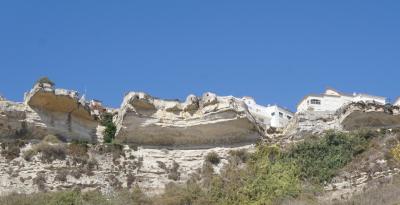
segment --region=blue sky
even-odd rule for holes
[[[144,91],[158,97],[184,99],[190,92],[199,95],[207,91],[213,91],[220,95],[252,96],[261,104],[280,104],[294,110],[297,103],[305,94],[322,92],[328,85],[345,92],[363,92],[395,98],[400,94],[400,1],[343,1],[200,1],[127,1],[104,1],[98,0],[70,1],[24,1],[0,1],[0,92],[9,99],[21,101],[24,92],[30,89],[35,80],[41,76],[49,76],[59,87],[85,91],[89,97],[99,99],[109,106],[118,107],[126,91]]]

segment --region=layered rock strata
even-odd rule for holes
[[[133,143],[144,145],[202,146],[224,144],[226,145],[238,143],[250,143],[254,142],[261,137],[260,132],[261,127],[257,123],[248,111],[247,107],[243,101],[231,96],[221,97],[211,93],[206,93],[200,98],[193,95],[189,95],[185,102],[163,100],[155,98],[145,93],[139,92],[129,92],[124,99],[115,121],[117,126],[117,130],[116,139],[122,142]]]

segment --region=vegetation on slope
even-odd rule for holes
[[[101,124],[102,125],[106,127],[103,133],[104,137],[104,142],[106,143],[110,143],[114,140],[116,132],[116,126],[113,121],[113,115],[110,113],[105,113],[102,115]]]
[[[203,168],[196,173],[183,185],[173,184],[168,184],[163,194],[149,198],[143,194],[137,186],[130,192],[125,191],[117,193],[107,201],[100,193],[81,193],[77,191],[67,191],[43,194],[11,196],[0,198],[0,203],[7,205],[22,205],[34,201],[39,201],[43,204],[106,204],[115,205],[119,204],[168,205],[231,205],[253,204],[258,205],[279,204],[286,199],[295,199],[304,194],[312,186],[318,187],[331,180],[337,172],[357,156],[364,152],[369,146],[371,138],[378,134],[374,132],[360,131],[351,133],[328,132],[322,137],[311,137],[285,150],[275,146],[263,145],[258,145],[254,153],[248,153],[242,150],[232,151],[227,163],[223,167],[218,175],[214,171],[218,156],[211,154],[205,159]]]
[[[350,133],[339,133],[331,131],[326,133],[323,138],[318,138],[312,137],[308,138],[303,142],[296,145],[284,156],[290,161],[295,162],[300,169],[300,176],[302,180],[305,180],[315,184],[319,184],[325,182],[329,182],[334,175],[336,174],[337,170],[343,167],[353,159],[357,155],[361,153],[367,149],[369,140],[376,134],[370,131],[361,131]]]

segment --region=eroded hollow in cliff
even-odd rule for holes
[[[389,113],[381,112],[371,112],[353,111],[352,113],[347,116],[346,117],[346,118],[342,120],[342,125],[345,130],[356,130],[362,128],[393,128],[400,127],[400,115],[393,115]]]
[[[55,134],[68,141],[76,139],[77,140],[96,141],[96,128],[98,123],[91,114],[88,107],[78,102],[77,98],[70,96],[68,92],[60,94],[56,94],[53,90],[53,92],[37,90],[32,92],[27,99],[27,103],[39,116],[42,122],[46,124],[46,127],[49,133]]]

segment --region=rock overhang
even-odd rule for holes
[[[261,137],[252,118],[249,113],[246,106],[241,100],[231,96],[218,96],[213,93],[207,92],[200,98],[193,95],[189,95],[184,102],[165,100],[155,98],[147,94],[140,92],[130,92],[125,97],[115,120],[117,127],[116,139],[121,141],[140,144],[151,145],[173,145],[177,146],[188,145],[201,145],[224,144],[250,142],[254,142]]]
[[[29,106],[34,109],[44,110],[50,112],[70,113],[72,115],[80,119],[94,121],[94,116],[91,115],[91,111],[87,103],[83,103],[79,102],[79,96],[78,92],[70,90],[62,89],[54,89],[44,88],[37,85],[28,93],[25,99],[25,103]]]

